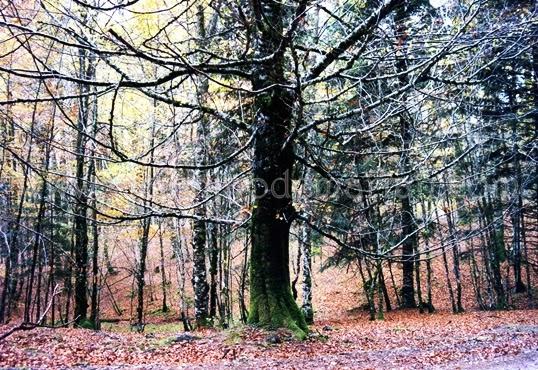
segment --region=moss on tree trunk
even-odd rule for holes
[[[273,55],[267,62],[258,64],[252,72],[252,83],[254,90],[260,91],[255,100],[255,116],[252,124],[255,131],[254,153],[252,167],[256,198],[251,222],[252,248],[250,264],[250,304],[249,323],[271,328],[285,327],[291,329],[297,337],[303,338],[308,329],[301,311],[293,298],[290,285],[289,266],[289,228],[294,216],[291,196],[292,188],[291,176],[294,162],[293,143],[289,136],[292,132],[292,110],[297,98],[295,91],[288,89],[284,71],[285,58],[282,47],[284,30],[283,17],[285,10],[280,2],[262,0],[253,4],[257,30],[255,35],[257,54],[261,56]]]
[[[290,285],[289,268],[289,223],[271,207],[257,206],[253,215],[252,240],[252,252],[250,270],[250,308],[249,323],[271,328],[285,327],[293,331],[297,337],[303,338],[309,329],[301,311],[293,298]]]

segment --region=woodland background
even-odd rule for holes
[[[306,338],[309,323],[319,329],[354,315],[381,321],[387,312],[404,307],[426,313],[454,312],[535,308],[538,267],[538,144],[538,58],[536,5],[531,1],[343,1],[203,0],[191,1],[19,0],[0,4],[0,321],[24,329],[39,326],[85,328],[143,332],[153,324],[178,323],[174,330],[235,327],[240,323],[291,330],[296,337]]]

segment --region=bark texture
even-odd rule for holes
[[[262,1],[253,4],[257,30],[257,51],[260,57],[275,54],[271,61],[257,65],[253,74],[252,84],[255,90],[263,90],[256,99],[255,106],[256,115],[253,124],[255,132],[253,171],[256,198],[252,215],[251,233],[252,237],[252,249],[250,269],[250,309],[248,322],[268,327],[286,327],[292,330],[298,338],[304,337],[308,329],[302,313],[292,296],[290,284],[289,259],[289,231],[294,213],[291,196],[291,175],[293,167],[294,155],[292,141],[287,139],[291,132],[292,111],[295,98],[294,92],[280,85],[285,84],[284,71],[284,56],[282,51],[284,7],[280,2]]]

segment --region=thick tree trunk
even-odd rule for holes
[[[291,216],[291,203],[286,205],[279,199],[275,198],[271,195],[266,195],[265,197],[256,201],[252,219],[252,245],[250,275],[250,306],[249,323],[276,328],[281,327],[287,327],[300,337],[304,336],[307,330],[305,319],[293,298],[290,286],[289,265],[289,224]]]
[[[290,286],[289,259],[289,230],[294,214],[291,197],[292,183],[291,178],[294,160],[292,141],[287,140],[292,131],[291,122],[294,93],[280,85],[286,83],[284,75],[284,56],[282,51],[276,53],[270,62],[259,64],[253,72],[252,82],[254,90],[265,90],[256,97],[254,110],[256,114],[253,124],[255,135],[254,154],[252,168],[256,197],[252,214],[251,226],[252,246],[250,269],[250,302],[249,323],[271,327],[288,327],[299,337],[304,337],[308,329],[302,313],[293,298]],[[271,55],[282,48],[284,28],[282,19],[285,11],[283,3],[264,0],[253,3],[257,29],[257,51],[260,56]]]

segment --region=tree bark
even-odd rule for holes
[[[252,82],[254,90],[264,90],[256,98],[254,110],[256,113],[253,124],[255,132],[254,154],[252,168],[256,198],[254,202],[251,223],[252,249],[250,264],[250,302],[249,323],[269,327],[286,327],[292,330],[297,337],[304,337],[308,329],[303,315],[293,298],[290,285],[289,260],[289,232],[294,213],[291,196],[292,184],[291,177],[294,160],[293,143],[287,138],[291,131],[292,109],[295,98],[293,92],[279,85],[287,83],[284,76],[284,52],[277,52],[271,61],[258,64],[252,74]],[[282,44],[284,6],[280,3],[266,0],[253,3],[257,29],[257,53],[261,56],[268,56],[281,49]]]
[[[29,280],[26,293],[24,317],[24,321],[30,322],[30,311],[33,299],[33,289],[35,274],[35,270],[37,265],[39,254],[39,248],[41,243],[42,227],[45,214],[45,204],[48,193],[48,184],[45,176],[41,186],[39,207],[36,221],[35,232],[35,237],[32,250],[32,257]],[[46,144],[46,148],[44,168],[45,174],[48,172],[50,153],[50,145]],[[39,289],[36,294],[40,294]]]
[[[451,205],[447,192],[446,197],[447,197],[446,202],[447,202],[446,213],[448,227],[449,233],[449,239],[452,245],[453,264],[453,268],[456,284],[456,296],[455,300],[456,308],[456,313],[461,313],[465,311],[462,304],[462,286],[461,282],[460,259],[459,244],[456,239],[456,230],[452,216]]]
[[[161,311],[164,313],[169,311],[167,300],[167,288],[168,282],[166,277],[165,264],[164,252],[163,243],[163,238],[162,221],[159,224],[159,236],[160,258],[160,266],[161,280],[162,296],[162,300]]]
[[[79,98],[79,108],[77,126],[76,149],[76,187],[74,211],[74,231],[75,243],[74,247],[75,257],[75,285],[74,294],[75,298],[74,317],[75,324],[80,324],[87,318],[88,302],[88,281],[87,277],[88,261],[89,256],[88,251],[88,229],[87,214],[88,206],[87,187],[85,183],[85,163],[86,155],[87,131],[89,120],[90,106],[89,95]],[[87,50],[79,49],[79,67],[80,75],[87,79],[91,80],[95,75],[95,60],[89,57]],[[81,94],[88,94],[91,88],[87,85],[80,85],[79,89]]]
[[[30,169],[27,165],[23,165],[24,177],[16,215],[14,221],[7,227],[12,230],[8,243],[8,255],[5,260],[4,281],[2,292],[0,296],[0,323],[6,322],[10,315],[12,305],[16,297],[16,290],[18,283],[18,273],[17,271],[20,251],[19,250],[19,244],[20,230],[23,213],[24,204],[29,185],[29,173]],[[36,118],[38,105],[34,104],[32,112],[30,132],[28,139],[28,148],[25,163],[30,163],[34,140],[36,122]],[[11,129],[9,140],[13,139],[15,132],[13,126]],[[37,96],[41,91],[42,83],[40,82],[37,89]],[[16,159],[14,157],[13,164],[13,169],[15,170]],[[14,200],[17,194],[14,192]]]
[[[312,324],[314,320],[314,314],[312,302],[312,270],[311,247],[311,230],[309,226],[304,223],[301,227],[302,234],[300,242],[301,254],[302,275],[303,277],[301,284],[302,290],[302,300],[301,309],[305,319],[308,324]]]
[[[90,321],[94,329],[99,330],[100,328],[99,313],[99,294],[100,290],[99,277],[99,230],[97,218],[97,197],[96,174],[96,158],[95,160],[96,150],[95,143],[92,143],[93,146],[91,150],[92,156],[88,172],[88,177],[91,184],[91,204],[92,212],[91,227],[93,240],[92,241],[92,276]],[[97,98],[94,98],[92,116],[92,136],[94,140],[97,139],[98,128],[97,117]]]
[[[136,273],[137,295],[137,307],[136,311],[137,317],[137,330],[142,331],[145,325],[144,322],[144,292],[145,284],[146,260],[149,241],[149,234],[152,221],[152,217],[148,217],[143,219],[141,223],[142,231],[139,250],[139,259]],[[154,184],[154,168],[150,166],[145,175],[144,194],[145,194],[144,207],[144,212],[147,212],[151,208],[153,200]],[[154,158],[154,152],[156,125],[156,113],[157,101],[153,100],[153,113],[151,127],[151,138],[149,143],[150,147],[150,162],[153,162]]]
[[[149,238],[149,234],[151,223],[151,218],[145,218],[142,222],[142,235],[140,240],[138,265],[136,271],[137,306],[136,311],[136,318],[137,330],[142,331],[144,326],[144,295],[145,281],[146,261]]]
[[[198,327],[202,327],[210,325],[208,308],[209,304],[209,287],[207,281],[206,252],[207,240],[207,226],[205,221],[197,219],[193,221],[192,233],[193,257],[193,272],[192,281],[194,293],[194,310],[196,323]],[[194,154],[197,163],[204,164],[206,161],[205,141],[207,128],[207,118],[203,113],[197,124]],[[197,25],[198,47],[204,48],[206,44],[206,29],[204,7],[200,4],[197,8]],[[206,172],[202,170],[196,170],[194,174],[194,181],[197,187],[194,202],[199,203],[204,199],[206,183]],[[209,86],[209,82],[207,78],[203,77],[199,79],[197,89],[197,99],[202,105],[207,97]],[[204,204],[196,209],[196,215],[203,219],[206,215],[206,209]]]
[[[403,185],[400,189],[399,195],[401,202],[402,224],[402,273],[401,308],[416,308],[414,284],[414,252],[417,244],[415,219],[409,191],[408,185]],[[399,6],[396,11],[395,16],[397,44],[398,44],[397,51],[396,71],[401,74],[399,81],[400,86],[404,86],[408,84],[409,79],[408,75],[404,73],[407,68],[407,53],[406,46],[407,28],[405,24],[405,18],[408,16],[406,6]],[[412,138],[412,123],[407,115],[406,110],[399,115],[400,134],[402,142],[402,156],[401,161],[403,171],[410,171],[410,154]],[[406,104],[405,95],[402,99],[402,104]]]

